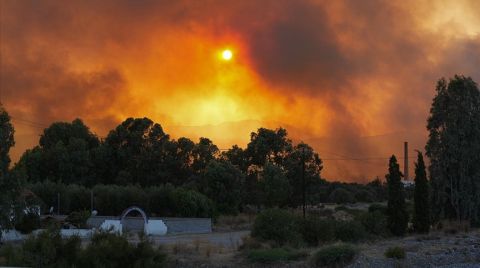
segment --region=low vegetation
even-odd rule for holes
[[[320,249],[313,254],[311,258],[311,265],[318,267],[342,267],[352,262],[356,255],[357,251],[352,245],[348,244],[333,244],[335,245],[326,246]]]
[[[391,247],[386,250],[384,254],[385,256],[385,257],[389,258],[400,259],[404,259],[406,255],[404,248],[396,246],[397,247]]]
[[[305,251],[296,250],[287,248],[272,248],[270,249],[260,249],[250,250],[247,255],[247,259],[251,262],[266,263],[278,262],[293,261],[303,259],[308,255]]]
[[[274,209],[268,209],[270,210],[265,210],[260,213],[255,220],[252,232],[252,237],[271,241],[280,246],[287,244],[298,246],[301,241],[301,235],[299,231],[299,218],[286,210]]]
[[[91,243],[84,248],[81,245],[81,239],[75,236],[63,240],[58,229],[50,229],[27,239],[23,244],[18,246],[9,244],[2,247],[0,251],[0,265],[15,266],[44,267],[163,267],[166,260],[166,255],[161,251],[153,247],[151,243],[146,240],[142,240],[135,245],[130,244],[125,237],[114,234],[106,233],[98,233],[93,236]]]

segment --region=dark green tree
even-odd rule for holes
[[[14,146],[15,142],[14,141],[14,129],[11,123],[11,119],[9,115],[3,107],[4,106],[0,106],[0,176],[4,176],[7,172],[9,167],[10,161],[11,161],[9,155],[10,148]]]
[[[282,165],[287,152],[291,150],[292,144],[291,140],[287,139],[287,132],[285,129],[281,128],[274,130],[264,128],[260,128],[257,132],[252,132],[250,142],[247,146],[247,155],[249,156],[251,164],[259,166],[264,166],[266,161],[274,163],[278,165]]]
[[[418,151],[417,161],[415,165],[415,178],[414,201],[414,207],[413,226],[415,230],[420,233],[428,233],[430,225],[430,217],[429,194],[429,187],[427,178],[426,173],[426,169],[422,153]]]
[[[406,232],[408,221],[408,214],[406,210],[405,200],[404,193],[403,185],[401,181],[402,174],[400,172],[398,163],[396,158],[393,154],[389,162],[389,172],[386,176],[388,191],[388,195],[387,218],[388,226],[392,234],[399,236],[403,236]]]
[[[290,197],[291,191],[291,187],[287,178],[282,169],[274,164],[267,162],[262,172],[262,177],[260,181],[261,187],[263,194],[263,203],[268,207],[280,207],[285,206],[288,202]]]
[[[27,150],[16,165],[14,169],[14,173],[24,175],[28,181],[33,182],[42,181],[47,179],[53,181],[91,185],[95,184],[95,176],[94,165],[92,159],[92,151],[98,148],[100,142],[96,135],[92,133],[89,129],[79,118],[70,123],[64,122],[57,122],[46,128],[40,138],[40,145],[35,147],[31,150]]]
[[[20,187],[19,181],[10,176],[9,169],[10,160],[9,153],[11,147],[15,144],[14,139],[14,129],[9,115],[5,109],[0,104],[0,239],[1,237],[1,229],[12,227],[13,222],[10,216],[12,209],[17,212],[19,209],[18,198]]]
[[[207,166],[202,176],[202,192],[215,202],[220,213],[235,214],[239,212],[242,199],[242,192],[244,180],[244,175],[234,166],[228,162],[219,160],[212,160]]]
[[[320,186],[324,184],[324,180],[321,180],[320,173],[323,168],[322,162],[318,154],[308,144],[300,143],[291,148],[285,155],[285,159],[283,163],[284,170],[286,170],[286,174],[292,188],[292,192],[290,200],[290,206],[297,206],[303,203],[303,181],[302,177],[304,177],[305,181],[306,201],[310,200],[309,197],[314,195],[318,190]]]
[[[432,195],[432,215],[435,221],[445,217],[460,220],[469,220],[473,223],[480,224],[480,166],[480,108],[480,92],[476,83],[470,77],[456,76],[448,82],[444,79],[439,80],[436,87],[436,95],[433,100],[427,126],[429,137],[426,147],[426,154],[430,160],[429,172],[431,177]]]
[[[194,145],[193,152],[193,161],[192,165],[193,171],[197,173],[197,174],[202,172],[212,160],[216,159],[216,157],[219,152],[218,148],[211,140],[207,138],[201,137],[198,143]]]
[[[107,180],[119,184],[138,183],[145,186],[161,183],[166,181],[171,173],[165,173],[160,164],[165,162],[165,160],[168,156],[166,147],[170,145],[169,135],[165,133],[160,125],[147,118],[128,118],[108,134],[103,146],[105,146],[104,155],[109,158],[100,161],[100,165],[109,165],[109,175],[114,177]]]

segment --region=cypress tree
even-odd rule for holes
[[[386,175],[388,191],[387,219],[389,229],[392,234],[398,236],[403,236],[406,232],[408,221],[408,215],[406,210],[404,189],[401,180],[402,175],[399,169],[399,166],[396,158],[393,154],[389,162],[389,173]]]
[[[424,161],[422,153],[418,151],[418,156],[417,161],[415,165],[415,178],[414,201],[414,211],[413,226],[415,230],[420,233],[428,233],[430,224],[429,191],[429,187],[426,175],[426,170]]]

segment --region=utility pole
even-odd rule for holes
[[[94,203],[93,190],[91,190],[91,196],[90,194],[91,200],[91,214],[93,211]]]
[[[302,196],[303,202],[303,217],[305,220],[306,214],[306,196],[305,173],[305,149],[306,148],[302,147],[302,186],[303,198]]]
[[[57,215],[60,215],[60,193],[57,193]]]
[[[408,142],[404,142],[404,179],[405,181],[409,181],[409,167],[408,150]]]

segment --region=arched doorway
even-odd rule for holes
[[[126,228],[127,230],[127,224],[125,224],[125,217],[130,213],[134,211],[140,213],[143,219],[144,224],[143,225],[143,230],[145,234],[148,222],[148,217],[146,213],[140,208],[136,206],[131,206],[123,211],[120,217],[120,222],[125,230]]]

